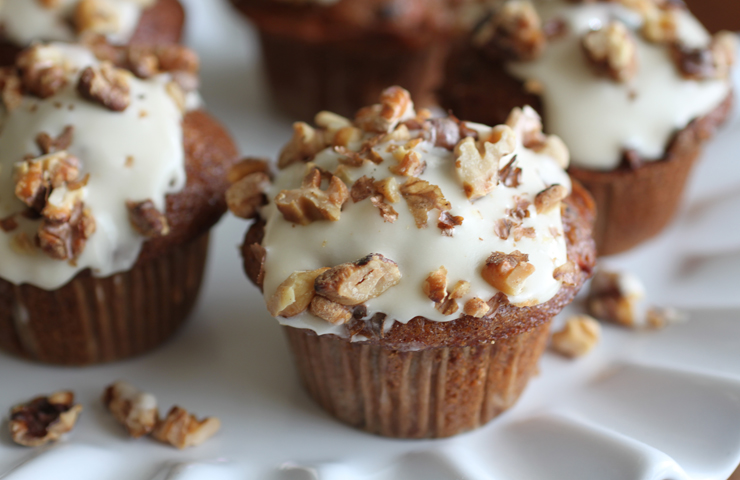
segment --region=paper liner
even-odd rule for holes
[[[407,45],[400,41],[377,40],[372,36],[366,39],[347,42],[313,42],[265,31],[259,31],[266,69],[274,101],[281,110],[296,119],[311,121],[317,112],[326,110],[352,118],[359,108],[377,103],[383,89],[398,84],[409,91],[417,106],[430,105],[434,100],[434,91],[441,83],[443,65],[447,50],[444,41],[429,41],[421,45]]]
[[[377,346],[352,343],[333,335],[316,336],[311,330],[283,327],[291,347],[300,377],[307,392],[319,405],[342,422],[378,435],[400,438],[439,438],[451,436],[480,427],[513,405],[519,397],[531,376],[537,372],[537,363],[548,341],[549,321],[521,335],[480,346],[439,348],[412,351],[398,351]]]
[[[86,273],[81,274],[59,289],[48,291],[26,284],[19,286],[0,280],[0,349],[14,354],[46,363],[70,365],[85,365],[119,360],[141,354],[158,346],[171,337],[184,321],[194,306],[202,281],[208,249],[208,233],[190,242],[173,247],[170,252],[149,261],[138,263],[132,270],[104,278],[96,278]]]

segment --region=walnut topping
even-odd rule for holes
[[[65,152],[59,152],[39,157],[28,161],[17,163],[14,170],[15,196],[40,214],[52,189],[61,187],[70,182],[77,180],[79,176],[80,163],[77,158]]]
[[[520,225],[516,225],[512,230],[513,237],[516,242],[520,241],[523,238],[536,238],[536,233],[534,227],[523,227]]]
[[[21,74],[23,88],[29,93],[43,99],[53,96],[67,83],[67,73],[62,63],[61,53],[54,47],[47,47],[36,45],[21,52],[16,59],[16,66]]]
[[[66,391],[55,393],[47,397],[38,397],[25,404],[16,406],[11,409],[9,426],[13,441],[18,444],[30,447],[38,447],[57,440],[64,434],[72,430],[82,410],[82,406],[74,404],[74,393]]]
[[[375,194],[374,178],[365,176],[364,176],[355,181],[350,191],[350,196],[354,203],[361,201],[370,197]]]
[[[173,44],[156,46],[144,45],[132,45],[123,50],[124,58],[119,55],[104,55],[100,60],[110,60],[117,59],[116,64],[126,67],[139,78],[150,78],[163,72],[171,73],[174,81],[178,83],[185,91],[191,91],[196,89],[198,85],[198,79],[196,75],[200,68],[200,62],[196,53],[190,49],[180,45]]]
[[[441,212],[451,210],[451,204],[446,200],[438,186],[430,184],[426,181],[411,176],[400,188],[400,193],[406,200],[418,228],[426,228],[428,221],[428,213],[432,210],[436,209]]]
[[[452,216],[449,212],[443,211],[440,215],[437,226],[441,230],[443,235],[452,237],[454,235],[454,231],[455,227],[463,225],[464,217],[460,216]]]
[[[435,308],[441,313],[446,316],[452,315],[458,311],[459,307],[457,300],[466,295],[469,290],[470,286],[469,282],[463,281],[459,281],[450,292],[447,288],[447,269],[442,265],[437,271],[431,273],[423,283],[422,289],[426,296],[435,303]]]
[[[74,128],[72,125],[67,125],[57,138],[52,138],[48,133],[44,132],[39,133],[36,138],[36,143],[44,155],[45,154],[49,154],[67,150],[70,146],[73,140]]]
[[[386,133],[392,132],[398,124],[408,116],[413,114],[413,104],[409,92],[402,88],[397,86],[393,86],[388,88],[381,93],[379,104],[363,108],[357,112],[355,119],[355,124],[367,132]]]
[[[525,218],[530,218],[530,213],[529,208],[531,205],[531,203],[525,199],[517,196],[513,197],[514,204],[513,208],[506,210],[506,214],[516,220],[521,221]]]
[[[374,183],[375,190],[383,196],[386,201],[393,203],[400,201],[401,197],[399,186],[397,181],[395,177],[387,177],[383,179],[378,181]]]
[[[560,207],[560,202],[567,197],[569,193],[567,188],[560,185],[552,185],[536,195],[535,202],[535,207],[538,214],[546,214]]]
[[[590,288],[587,303],[589,313],[595,317],[629,327],[639,326],[642,322],[641,302],[645,295],[644,287],[638,278],[627,274],[598,270],[594,276]]]
[[[351,167],[361,167],[365,163],[366,159],[362,157],[359,153],[353,151],[343,146],[334,146],[332,150],[341,156],[338,159],[338,161],[341,165],[345,165]]]
[[[146,200],[138,202],[127,201],[126,206],[128,210],[129,221],[135,230],[142,235],[148,238],[157,238],[168,235],[170,231],[169,223],[165,214],[159,211],[151,200]]]
[[[318,295],[312,299],[309,308],[310,313],[332,324],[339,325],[349,322],[352,318],[352,311],[348,307],[332,301],[325,297]]]
[[[23,95],[21,81],[16,72],[15,69],[6,67],[7,68],[0,68],[0,100],[8,112],[11,112],[20,106],[23,100]]]
[[[268,301],[267,306],[268,310],[273,317],[281,316],[284,317],[291,317],[300,314],[308,308],[315,294],[314,284],[317,278],[323,273],[329,270],[329,268],[323,268],[311,271],[299,271],[292,274],[279,286],[274,294]]]
[[[77,4],[73,14],[73,22],[78,33],[89,32],[103,35],[115,33],[120,29],[120,19],[114,4],[107,0],[80,0]]]
[[[398,218],[398,214],[396,210],[390,205],[386,204],[382,195],[375,195],[370,198],[371,202],[378,210],[381,216],[385,222],[390,223],[394,223]]]
[[[393,153],[401,152],[403,156],[399,161],[399,165],[391,165],[388,170],[397,175],[411,177],[417,177],[422,174],[426,167],[426,162],[422,161],[418,152],[412,150],[407,152],[405,148],[399,148]]]
[[[463,309],[464,314],[470,316],[477,318],[481,318],[485,316],[492,308],[483,300],[477,297],[474,297],[466,302]]]
[[[537,112],[529,106],[526,106],[522,109],[517,107],[512,110],[507,119],[506,123],[516,134],[521,140],[524,147],[535,149],[539,148],[546,142],[546,138],[542,131],[543,128],[541,118]]]
[[[52,258],[58,260],[75,260],[81,255],[86,245],[87,240],[93,235],[96,229],[96,223],[89,209],[84,208],[82,202],[76,202],[72,208],[72,212],[59,216],[66,219],[61,223],[47,218],[43,219],[37,235],[38,244],[42,251]]]
[[[276,196],[275,203],[278,209],[287,221],[303,225],[307,225],[314,221],[320,220],[339,221],[342,206],[349,198],[349,192],[345,184],[338,177],[331,175],[327,190],[321,190],[321,171],[310,163],[307,173],[303,180],[301,188],[293,190],[283,190]]]
[[[515,167],[517,160],[517,156],[515,156],[498,172],[499,182],[509,188],[515,188],[519,186],[521,182],[522,170],[517,166]]]
[[[582,40],[582,46],[585,54],[592,68],[597,75],[606,76],[618,82],[626,82],[632,79],[637,72],[637,45],[631,33],[623,23],[617,21],[613,21],[603,28],[586,33]]]
[[[168,443],[179,449],[200,445],[211,437],[220,429],[221,423],[219,419],[214,417],[209,417],[199,421],[194,415],[175,405],[169,412],[166,418],[162,421],[158,423],[152,434],[154,438],[164,443]]]
[[[654,43],[671,44],[678,41],[678,20],[675,11],[655,8],[644,8],[643,15],[643,19],[642,34],[645,39]]]
[[[532,148],[539,154],[548,156],[554,160],[561,168],[566,169],[569,167],[570,161],[570,152],[566,145],[561,138],[555,135],[548,135],[541,146],[533,146]]]
[[[553,274],[553,278],[561,282],[566,285],[577,285],[577,277],[579,269],[577,265],[573,261],[569,261],[554,270]]]
[[[510,254],[506,254],[501,252],[494,252],[487,260],[482,272],[482,276],[487,283],[507,295],[518,295],[523,289],[525,280],[534,273],[535,268],[532,264],[528,263],[529,257],[517,250]]]
[[[565,356],[573,358],[583,356],[592,350],[598,344],[601,334],[601,326],[595,319],[586,315],[582,315],[569,318],[566,323],[563,329],[553,334],[552,339],[552,348],[559,353]]]
[[[351,127],[353,126],[351,120],[334,113],[326,111],[321,111],[315,116],[314,121],[317,126],[326,130],[336,132],[344,128]]]
[[[103,62],[97,67],[88,67],[83,70],[77,85],[77,89],[81,96],[86,99],[97,103],[113,111],[124,111],[130,104],[129,72],[115,67],[110,62]]]
[[[546,37],[542,27],[541,20],[531,1],[513,0],[504,3],[485,25],[478,31],[474,38],[474,43],[497,57],[503,57],[507,59],[527,61],[535,59],[541,55],[546,45]]]
[[[293,136],[289,142],[280,153],[278,160],[278,166],[281,170],[293,163],[306,161],[312,158],[316,154],[328,146],[325,132],[321,130],[316,130],[309,125],[303,122],[297,122],[293,124],[294,131]]]
[[[677,45],[672,46],[672,56],[681,73],[685,78],[695,80],[724,79],[729,78],[732,66],[735,62],[736,48],[736,40],[734,34],[727,32],[720,32],[714,36],[712,43],[708,48],[700,49],[693,49]]]
[[[328,270],[319,275],[314,284],[316,293],[342,305],[349,306],[358,305],[378,296],[399,283],[402,275],[396,263],[380,254],[371,254],[355,262],[342,264]]]
[[[249,219],[257,216],[260,207],[267,204],[267,199],[266,192],[269,190],[270,182],[268,175],[263,172],[256,172],[247,175],[233,184],[227,191],[225,196],[229,210],[237,216],[241,218]]]
[[[261,158],[248,157],[240,161],[230,168],[227,177],[228,182],[233,184],[251,174],[260,172],[269,176],[270,172],[269,161]]]
[[[147,435],[153,431],[159,419],[156,399],[153,395],[142,392],[127,382],[119,381],[106,388],[103,397],[103,403],[117,421],[126,428],[130,436],[137,438]]]
[[[460,141],[461,137],[459,122],[452,117],[444,117],[429,120],[434,145],[452,151]]]
[[[503,218],[497,220],[494,226],[494,233],[501,239],[506,241],[509,237],[514,223],[511,219],[507,218]]]
[[[501,158],[512,153],[516,145],[514,133],[509,127],[502,125],[494,128],[488,138],[483,143],[480,151],[472,137],[465,137],[455,148],[455,165],[458,177],[462,184],[467,197],[472,201],[479,199],[487,195],[496,187],[498,179],[498,169]]]

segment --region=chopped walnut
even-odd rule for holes
[[[249,175],[255,173],[263,173],[269,176],[270,172],[269,161],[264,159],[249,157],[240,161],[229,169],[227,177],[228,183],[235,183]]]
[[[281,316],[284,317],[291,317],[300,314],[308,308],[315,294],[314,284],[316,280],[320,275],[329,270],[329,268],[322,268],[312,271],[299,271],[292,274],[279,286],[267,303],[268,310],[273,317]]]
[[[402,275],[396,263],[380,254],[371,254],[355,262],[342,264],[324,272],[315,279],[315,292],[341,305],[350,306],[358,305],[378,296],[399,283]]]
[[[72,208],[72,212],[64,216],[67,220],[59,222],[45,218],[42,221],[37,234],[37,242],[40,249],[47,255],[56,260],[75,260],[81,255],[86,245],[87,240],[93,235],[96,229],[96,223],[89,209],[84,208],[82,202],[77,202]]]
[[[200,67],[199,59],[196,53],[187,47],[175,44],[154,46],[146,45],[133,45],[125,48],[125,59],[115,63],[126,67],[139,78],[150,78],[162,72],[170,72],[173,78],[185,91],[191,91],[197,88],[198,79],[196,75]],[[111,60],[111,56],[107,56],[100,59]]]
[[[565,285],[577,285],[579,267],[572,261],[569,261],[564,264],[556,268],[553,273],[553,279],[560,281]]]
[[[60,187],[67,183],[77,180],[79,176],[80,164],[79,159],[63,151],[45,155],[28,161],[16,163],[14,173],[15,193],[16,197],[30,207],[35,209],[40,213],[51,189]]]
[[[374,178],[365,176],[362,176],[354,182],[350,191],[350,196],[354,203],[364,200],[370,197],[376,193],[375,188],[374,182]]]
[[[536,195],[535,200],[535,207],[538,214],[547,214],[557,208],[559,209],[561,201],[565,199],[570,194],[567,188],[560,185],[552,185]]]
[[[390,223],[394,223],[398,218],[398,213],[392,206],[385,203],[384,199],[382,195],[375,195],[370,198],[372,205],[377,208],[381,216],[385,222]]]
[[[250,174],[233,184],[227,191],[225,197],[229,210],[235,215],[241,218],[249,219],[257,216],[260,207],[267,204],[267,198],[266,193],[270,186],[270,181],[268,175],[262,172],[256,172]]]
[[[518,139],[519,137],[524,147],[535,149],[540,148],[546,142],[546,138],[542,131],[543,128],[541,118],[537,112],[529,106],[522,108],[514,108],[510,113],[507,119],[506,123],[515,133]]]
[[[516,220],[520,221],[524,219],[530,217],[530,213],[529,208],[531,205],[531,203],[525,199],[517,196],[513,198],[514,203],[514,207],[506,210],[506,214]]]
[[[642,34],[645,39],[653,43],[672,44],[678,41],[678,20],[675,11],[655,8],[649,8],[644,11],[643,18]]]
[[[367,132],[386,133],[391,133],[401,121],[413,115],[413,110],[414,106],[408,91],[398,86],[394,86],[388,88],[381,93],[379,104],[363,108],[357,112],[355,119],[355,124]]]
[[[451,117],[430,119],[431,132],[433,132],[433,142],[435,146],[447,149],[452,151],[461,140],[460,127],[459,122],[455,119]]]
[[[411,140],[411,135],[408,126],[405,124],[399,124],[392,132],[384,136],[380,142],[380,143],[401,142],[406,142]]]
[[[30,447],[38,447],[57,440],[64,434],[72,430],[82,410],[82,406],[74,404],[74,393],[62,390],[47,397],[38,397],[25,404],[16,406],[11,409],[9,426],[13,441],[18,444]]]
[[[365,163],[366,159],[362,157],[359,153],[353,151],[343,146],[335,146],[331,149],[336,153],[340,155],[338,162],[342,165],[344,165],[355,168],[360,167]]]
[[[320,170],[309,163],[307,173],[303,180],[301,188],[293,190],[283,190],[275,198],[275,203],[278,209],[287,221],[303,225],[307,225],[314,221],[320,220],[339,221],[342,207],[349,198],[349,192],[344,182],[334,175],[331,176],[327,190],[320,190],[322,177]]]
[[[86,99],[97,103],[113,111],[124,111],[130,104],[129,72],[115,67],[110,63],[104,62],[97,67],[88,67],[83,70],[81,74],[77,85],[77,89],[81,96]]]
[[[14,68],[0,68],[0,100],[8,112],[11,112],[17,108],[22,104],[23,100],[22,83]]]
[[[535,59],[541,55],[546,45],[546,37],[542,27],[541,20],[534,6],[530,1],[514,0],[504,3],[491,18],[475,35],[474,42],[478,46],[491,51],[497,57],[503,57],[509,59],[526,61]]]
[[[512,228],[511,232],[515,241],[517,242],[524,238],[536,238],[536,233],[534,227],[524,227],[520,225],[517,225]]]
[[[49,154],[67,150],[70,146],[73,140],[74,128],[72,125],[67,125],[57,138],[52,138],[47,132],[42,132],[36,136],[36,142],[43,154]]]
[[[518,295],[523,290],[526,279],[534,273],[535,268],[532,264],[528,263],[529,257],[517,250],[510,254],[506,254],[501,252],[494,252],[487,260],[482,272],[482,276],[487,283],[507,295]]]
[[[694,80],[725,79],[730,76],[731,69],[735,61],[736,40],[734,34],[727,32],[718,32],[709,47],[701,49],[693,49],[677,45],[672,46],[672,55],[681,73],[685,78]]]
[[[417,228],[426,228],[428,221],[428,213],[432,210],[436,209],[441,212],[451,210],[451,204],[446,200],[438,186],[430,184],[426,181],[411,176],[400,188],[400,193],[406,200],[409,208],[415,220]]]
[[[382,195],[385,200],[389,202],[394,203],[400,201],[401,197],[399,186],[397,181],[395,177],[387,177],[383,179],[375,182],[374,185],[375,191]]]
[[[636,327],[641,325],[643,318],[641,303],[645,296],[645,291],[643,285],[637,277],[626,273],[620,273],[598,270],[592,279],[587,301],[589,313],[596,318],[613,322],[628,327]]]
[[[220,429],[221,423],[219,419],[214,417],[209,417],[199,421],[194,415],[175,405],[169,412],[166,418],[159,422],[152,433],[152,436],[159,441],[172,445],[179,449],[200,445],[211,437]]]
[[[55,188],[49,196],[45,205],[41,212],[41,214],[45,219],[54,224],[69,222],[71,218],[76,206],[82,204],[84,197],[82,189],[71,190],[64,186],[59,188]]]
[[[683,322],[687,320],[688,316],[684,313],[674,308],[664,308],[652,307],[647,310],[645,320],[647,328],[657,330],[665,328],[673,324]]]
[[[477,318],[481,318],[485,316],[492,308],[483,300],[477,297],[474,297],[466,302],[463,308],[464,314],[470,316]]]
[[[501,158],[512,153],[516,145],[513,131],[508,126],[496,126],[483,144],[483,153],[479,149],[472,137],[465,137],[455,148],[455,165],[457,173],[467,197],[472,201],[474,201],[487,195],[496,187],[498,180],[499,165]]]
[[[333,135],[332,144],[334,146],[348,147],[350,144],[361,141],[363,134],[360,129],[353,127],[346,127],[339,130]],[[371,158],[369,160],[379,164],[375,159]],[[331,134],[331,130],[327,131]],[[376,152],[370,152],[373,154]]]
[[[315,117],[314,122],[319,127],[330,131],[337,132],[344,128],[351,127],[353,126],[351,120],[334,113],[326,111],[320,111]]]
[[[426,167],[426,162],[422,161],[418,152],[412,150],[405,152],[398,165],[391,165],[388,170],[397,175],[411,177],[418,177],[423,173]]]
[[[454,231],[455,227],[463,225],[464,217],[460,216],[452,216],[449,212],[443,211],[440,215],[437,226],[441,230],[443,235],[451,237],[454,236]]]
[[[534,150],[539,154],[548,156],[554,160],[561,168],[566,169],[569,167],[570,161],[570,153],[568,148],[561,138],[555,135],[548,135],[541,146],[534,147]]]
[[[31,94],[43,99],[54,95],[67,84],[67,73],[62,63],[61,53],[54,46],[47,46],[35,45],[21,52],[16,59],[16,66],[20,72],[23,86],[26,91]]]
[[[312,300],[309,307],[310,313],[330,323],[337,325],[345,324],[351,320],[353,315],[351,309],[346,306],[342,305],[317,294]]]
[[[153,431],[159,419],[156,397],[150,394],[142,392],[127,382],[119,381],[107,387],[103,396],[103,403],[117,421],[126,428],[130,436],[137,438],[147,435]]]
[[[606,76],[618,82],[627,82],[633,78],[637,72],[638,67],[637,56],[637,45],[631,33],[624,24],[618,21],[613,21],[601,29],[590,31],[583,36],[582,47],[591,67],[597,75]]]
[[[507,218],[503,218],[497,220],[494,226],[494,232],[499,238],[506,241],[509,237],[514,224],[512,220]]]
[[[166,215],[158,210],[152,201],[148,199],[140,202],[128,201],[126,203],[130,223],[137,232],[148,238],[157,238],[168,235],[170,232],[169,224]]]
[[[103,35],[115,33],[119,30],[121,20],[115,7],[110,1],[104,0],[80,0],[77,4],[74,11],[72,19],[75,27],[78,33],[89,32]]]
[[[316,130],[309,125],[303,122],[297,122],[293,124],[294,131],[293,136],[289,142],[280,153],[278,160],[278,167],[282,169],[296,162],[303,162],[311,159],[314,155],[327,147],[329,143],[326,138],[325,132],[321,130]]]
[[[517,157],[516,155],[498,172],[499,182],[509,188],[517,188],[521,183],[522,171],[521,167],[515,166],[517,163]]]
[[[422,285],[422,288],[426,296],[435,303],[440,303],[444,301],[447,296],[447,269],[442,265],[439,269],[431,273],[425,280]]]
[[[153,47],[153,52],[157,59],[158,63],[158,69],[163,72],[183,72],[195,74],[200,70],[200,61],[198,55],[192,50],[179,44],[164,44]]]
[[[593,318],[586,315],[579,315],[568,319],[563,329],[553,334],[552,339],[552,348],[559,353],[565,356],[573,358],[582,356],[588,353],[598,344],[601,334],[601,325]]]

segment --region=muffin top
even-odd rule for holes
[[[199,103],[197,93],[185,91],[193,88],[197,62],[195,55],[179,46],[129,49],[114,49],[101,44],[93,48],[64,44],[50,44],[31,47],[18,56],[17,66],[1,69],[2,101],[0,113],[0,278],[19,285],[26,283],[50,290],[60,287],[82,270],[90,269],[95,276],[105,276],[132,268],[146,240],[166,235],[169,230],[165,214],[166,195],[183,190],[186,178],[182,123],[185,112]],[[128,64],[128,70],[114,65]]]
[[[3,28],[2,32],[6,39],[18,45],[28,45],[35,40],[58,41],[74,41],[79,35],[88,34],[104,35],[110,43],[126,44],[134,34],[143,10],[154,5],[157,0],[0,0],[0,24]]]
[[[345,325],[354,318],[369,318],[381,312],[391,321],[406,323],[419,315],[433,322],[449,322],[464,316],[482,318],[492,310],[489,301],[502,293],[508,303],[522,307],[540,305],[553,298],[577,267],[569,261],[560,205],[572,188],[566,171],[568,151],[557,137],[543,135],[539,116],[529,107],[513,111],[506,125],[492,127],[464,122],[453,117],[431,118],[428,110],[416,112],[407,91],[395,86],[383,92],[380,104],[360,110],[353,121],[323,111],[316,116],[317,130],[304,123],[296,123],[294,137],[281,153],[278,164],[281,170],[271,185],[263,172],[251,173],[235,184],[227,195],[232,211],[244,217],[258,216],[266,222],[261,246],[250,246],[263,256],[262,270],[251,278],[262,284],[269,312],[283,324],[324,333],[347,334]],[[255,207],[269,198],[269,203],[260,210]]]
[[[677,131],[717,108],[730,93],[730,70],[734,60],[735,36],[725,32],[712,37],[680,2],[665,0],[566,1],[562,0],[509,0],[498,9],[477,30],[472,42],[484,53],[495,61],[504,61],[508,72],[525,82],[527,91],[540,95],[543,101],[545,123],[551,132],[561,137],[570,148],[574,166],[597,170],[611,170],[619,166],[625,152],[631,152],[646,162],[661,159],[667,146]]]

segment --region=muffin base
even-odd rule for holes
[[[282,327],[292,350],[302,383],[309,394],[321,407],[342,422],[374,434],[398,438],[440,438],[453,436],[482,426],[512,406],[518,399],[530,379],[537,371],[537,363],[547,344],[550,321],[519,335],[500,339],[486,345],[422,349],[417,351],[401,351],[380,346],[350,342],[333,335],[318,336],[310,330]]]
[[[16,355],[41,362],[64,365],[86,365],[120,360],[144,353],[162,344],[174,334],[192,311],[202,283],[208,249],[209,235],[205,234],[193,240],[173,247],[165,254],[139,262],[129,271],[102,278],[93,277],[87,270],[56,291],[48,291],[26,284],[18,286],[0,279],[0,349]]]

